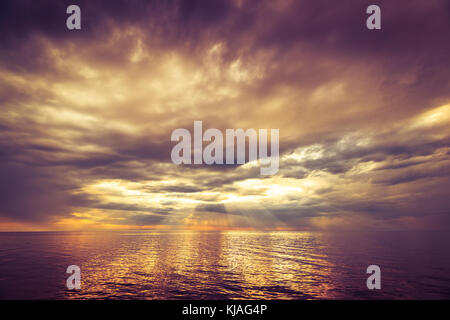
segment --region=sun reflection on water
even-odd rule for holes
[[[137,298],[209,298],[213,299],[230,298],[259,298],[263,299],[314,298],[326,297],[333,286],[330,280],[332,264],[328,260],[322,245],[317,237],[305,232],[254,232],[232,231],[178,231],[174,232],[140,232],[116,233],[113,237],[108,233],[103,233],[103,240],[94,239],[102,236],[91,233],[92,240],[104,248],[86,257],[80,257],[83,276],[83,287],[80,292],[67,292],[68,298],[123,298],[127,296]],[[78,243],[81,249],[85,244],[86,238],[80,238]]]

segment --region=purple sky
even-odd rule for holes
[[[0,2],[0,230],[92,229],[150,227],[296,229],[413,228],[448,229],[450,209],[448,186],[450,171],[450,2],[446,0],[410,1],[232,1],[18,1]],[[280,128],[280,170],[275,176],[263,177],[256,166],[176,166],[170,161],[171,133],[176,128],[192,129],[194,120],[202,120],[205,128]],[[82,13],[82,30],[72,31],[66,29],[66,6],[78,3]],[[366,29],[366,7],[371,4],[380,5],[382,30]]]

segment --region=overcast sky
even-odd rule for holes
[[[287,1],[218,1],[18,1],[0,2],[0,230],[71,230],[132,228],[263,229],[441,229],[450,226],[449,174],[450,167],[450,2],[446,0],[374,1]],[[193,129],[193,120],[202,120],[204,128],[280,129],[280,170],[274,176],[261,176],[259,167],[251,163],[240,166],[176,166],[171,161],[171,132],[177,128]],[[66,27],[66,6],[78,3],[82,13],[82,30],[70,31]],[[365,10],[370,3],[381,6],[382,30],[367,30]]]

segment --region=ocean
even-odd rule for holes
[[[437,232],[361,232],[213,231],[116,231],[112,232],[40,232],[0,233],[0,299],[450,299],[450,233]],[[65,281],[70,275],[65,272],[69,265],[78,265],[81,270],[81,290],[68,290]],[[369,276],[366,272],[368,265],[378,265],[381,270],[381,289],[369,290],[365,282]]]

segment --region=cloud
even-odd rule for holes
[[[139,226],[157,225],[162,224],[162,223],[166,217],[163,215],[144,215],[140,214],[142,215],[135,215],[128,217],[127,218],[124,222],[124,224]]]
[[[81,204],[85,199],[73,196],[71,192],[75,186],[69,183],[63,179],[64,175],[46,169],[30,167],[18,164],[2,164],[0,166],[1,179],[0,180],[0,216],[19,220],[46,221],[54,217],[69,216],[72,205]]]
[[[203,211],[210,212],[221,213],[226,214],[227,212],[224,205],[219,203],[220,204],[203,204],[199,205],[196,207],[196,211]]]
[[[0,186],[0,215],[22,221],[53,223],[66,219],[87,220],[97,223],[144,226],[151,225],[282,228],[328,228],[374,226],[380,227],[401,226],[406,216],[420,225],[440,227],[450,207],[443,192],[448,177],[450,138],[449,126],[450,86],[448,79],[450,45],[448,41],[450,6],[446,0],[414,1],[402,3],[380,0],[382,11],[382,31],[370,32],[365,27],[367,1],[359,1],[343,6],[335,1],[171,1],[78,1],[82,11],[82,30],[76,33],[65,28],[67,2],[42,1],[38,3],[23,1],[2,1],[0,7],[0,28],[3,34],[0,49]],[[262,177],[258,166],[252,163],[236,166],[176,166],[170,161],[171,132],[179,127],[192,130],[193,120],[202,120],[205,128],[280,128],[280,171],[276,176]]]

